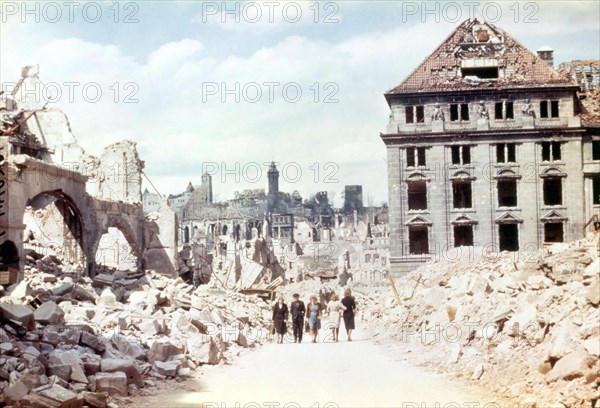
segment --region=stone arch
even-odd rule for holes
[[[108,232],[110,228],[115,228],[122,233],[136,258],[136,263],[138,268],[142,268],[142,261],[143,257],[142,250],[138,244],[137,235],[129,223],[124,218],[117,216],[109,215],[100,226],[92,244],[92,249],[91,253],[95,259],[102,236]]]
[[[63,252],[69,259],[74,260],[78,258],[83,261],[86,259],[84,225],[84,217],[77,204],[72,197],[61,190],[50,190],[37,193],[26,201],[26,207],[30,206],[35,209],[41,209],[45,208],[52,203],[54,203],[62,217],[65,224],[74,238],[75,242],[63,242]],[[25,208],[21,216],[22,220],[25,215]]]

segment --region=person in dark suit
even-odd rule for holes
[[[300,295],[296,292],[293,296],[293,301],[291,304],[291,312],[294,338],[294,342],[300,343],[302,342],[304,317],[306,312],[306,308],[304,303],[299,299]]]
[[[286,331],[286,322],[288,318],[288,308],[284,301],[283,297],[279,297],[277,302],[273,308],[273,321],[277,338],[277,343],[283,343],[283,338]]]
[[[354,318],[356,307],[356,303],[350,289],[345,289],[345,296],[341,302],[345,308],[343,312],[343,317],[345,328],[346,328],[348,341],[352,341],[351,336],[352,332],[355,328],[355,323]]]

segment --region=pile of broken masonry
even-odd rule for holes
[[[101,407],[114,406],[108,396],[147,395],[149,389],[157,380],[186,377],[205,364],[228,363],[244,349],[268,340],[267,328],[271,317],[271,306],[260,298],[203,286],[195,288],[178,279],[167,278],[151,271],[145,274],[134,272],[101,273],[91,279],[78,273],[65,273],[58,258],[29,252],[25,279],[3,291],[0,285],[0,316],[2,323],[0,330],[0,406],[29,407]],[[82,268],[64,268],[78,271]]]
[[[518,253],[484,254],[480,249],[456,261],[432,262],[394,281],[399,291],[400,305],[390,288],[356,297],[363,308],[362,318],[379,334],[376,338],[404,355],[407,360],[474,383],[510,403],[532,406],[599,407],[600,331],[600,261],[598,257],[600,233],[579,241],[555,244],[528,256],[526,260],[514,260]],[[465,254],[469,249],[461,248],[447,254],[446,259],[457,259],[461,251]]]

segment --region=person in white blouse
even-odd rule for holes
[[[329,317],[330,325],[332,329],[333,337],[333,341],[337,342],[338,340],[339,331],[341,315],[346,308],[340,301],[338,294],[333,294],[330,300],[327,305],[327,312]]]

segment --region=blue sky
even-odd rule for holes
[[[384,130],[389,112],[382,93],[396,85],[461,22],[470,16],[466,3],[370,1],[305,2],[165,2],[161,1],[89,3],[84,13],[84,2],[73,8],[73,22],[69,21],[69,9],[61,3],[27,3],[28,9],[39,14],[24,14],[22,2],[3,2],[1,7],[0,50],[0,82],[15,82],[23,65],[40,64],[40,78],[45,82],[99,83],[103,98],[93,104],[77,92],[72,102],[65,95],[55,104],[68,114],[74,134],[87,152],[98,156],[105,145],[123,139],[135,140],[149,176],[162,194],[181,192],[190,180],[199,184],[202,169],[211,165],[215,195],[223,200],[231,197],[234,190],[267,187],[266,163],[275,160],[287,169],[279,184],[283,191],[299,190],[303,197],[325,189],[339,205],[344,184],[361,184],[375,205],[387,201],[385,150],[378,133]],[[475,16],[481,20],[487,18],[510,33],[532,51],[546,44],[555,49],[555,63],[577,59],[600,59],[600,7],[598,2],[510,2],[476,2]],[[233,14],[222,15],[224,8],[240,10],[238,24]],[[102,9],[102,16],[94,23],[96,4]],[[255,10],[262,11],[262,18],[255,23]],[[224,89],[234,90],[237,83],[238,91],[222,96]],[[269,6],[274,13],[274,21],[269,21]],[[316,8],[319,12],[318,23],[314,22]],[[125,23],[126,16],[138,22]],[[124,103],[128,95],[135,103]],[[299,8],[302,15],[293,23]],[[297,87],[303,94],[296,98]]]

